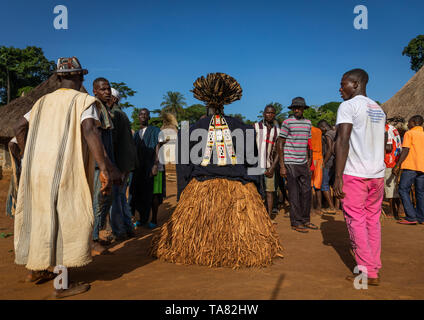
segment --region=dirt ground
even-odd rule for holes
[[[91,290],[86,293],[69,299],[141,299],[204,300],[237,299],[246,300],[315,299],[424,299],[424,275],[422,268],[424,261],[424,225],[404,226],[396,224],[394,220],[384,219],[382,229],[382,254],[381,287],[371,287],[367,290],[356,290],[351,283],[344,280],[354,265],[354,261],[349,252],[349,240],[345,224],[342,216],[313,216],[311,221],[319,226],[321,230],[303,234],[290,230],[289,219],[281,213],[276,217],[278,234],[285,249],[285,259],[276,259],[272,266],[262,269],[245,269],[235,270],[223,268],[212,269],[207,267],[176,265],[155,260],[147,255],[151,237],[151,231],[146,229],[137,230],[137,237],[112,247],[109,254],[94,257],[93,262],[88,266],[72,271],[73,280],[91,282]],[[0,239],[0,299],[50,299],[53,288],[52,282],[39,285],[23,283],[26,272],[25,267],[14,265],[13,236]],[[4,214],[6,195],[10,177],[6,174],[0,182],[0,233],[13,232],[13,221]],[[159,215],[159,224],[163,224],[170,215],[176,204],[176,189],[175,182],[167,182],[168,197],[161,207]]]

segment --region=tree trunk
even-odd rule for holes
[[[9,71],[7,67],[6,66],[7,82],[7,104],[11,103],[10,102],[11,89],[10,88],[10,80]]]

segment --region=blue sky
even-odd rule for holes
[[[30,45],[42,47],[48,59],[55,60],[60,56],[77,56],[89,73],[84,84],[91,93],[93,79],[101,76],[115,82],[125,82],[138,93],[128,101],[139,107],[158,108],[166,91],[178,91],[185,95],[188,105],[198,103],[189,90],[197,77],[212,72],[225,72],[236,78],[243,88],[243,99],[225,108],[227,113],[241,113],[252,121],[268,102],[276,101],[288,106],[294,96],[304,96],[309,105],[320,105],[327,102],[341,100],[338,92],[341,75],[347,70],[357,67],[365,68],[371,76],[367,94],[372,98],[384,102],[391,98],[415,73],[410,69],[409,58],[401,55],[404,48],[412,38],[424,33],[424,0],[390,1],[375,0],[371,1],[348,0],[338,1],[235,1],[231,0],[165,1],[158,0],[140,1],[49,1],[3,1],[1,5],[2,17],[0,21],[0,45],[23,47]],[[68,8],[69,30],[55,30],[53,8],[60,4]],[[352,24],[356,15],[352,12],[357,4],[368,7],[368,30],[356,30]]]

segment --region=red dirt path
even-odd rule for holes
[[[274,299],[424,299],[424,275],[422,271],[424,260],[424,225],[412,226],[401,226],[390,220],[384,220],[382,230],[382,282],[380,287],[371,287],[367,290],[355,290],[352,284],[344,280],[354,262],[349,253],[349,240],[345,224],[342,216],[322,218],[317,216],[312,216],[312,222],[320,226],[320,230],[306,234],[300,234],[290,229],[289,220],[281,214],[276,218],[278,232],[285,251],[285,259],[276,259],[274,265],[263,269],[248,269],[234,270],[222,268],[214,269],[205,267],[176,265],[155,260],[147,255],[151,232],[147,230],[137,230],[137,237],[112,247],[109,254],[95,257],[91,264],[72,273],[74,280],[91,282],[91,291],[70,299],[195,299],[257,299],[261,300]],[[26,268],[14,264],[13,237],[4,239],[0,238],[0,299],[49,299],[53,289],[53,282],[40,285],[27,284],[22,281],[26,274]],[[0,233],[13,232],[13,221],[4,215],[5,202],[9,179],[7,173],[0,183]],[[161,207],[159,215],[160,225],[168,218],[176,204],[176,184],[168,182],[167,187],[169,196]]]

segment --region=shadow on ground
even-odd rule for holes
[[[96,281],[109,281],[117,279],[156,260],[156,259],[149,254],[151,244],[152,236],[159,228],[152,230],[144,228],[140,228],[135,231],[136,237],[122,243],[118,243],[111,247],[110,251],[106,251],[104,254],[93,257],[93,261],[85,267],[71,270],[71,279],[74,281],[83,281],[88,283],[92,283]],[[166,200],[160,207],[158,215],[158,221],[159,227],[165,223],[170,217],[175,207],[171,205]]]
[[[345,221],[336,221],[334,217],[327,215],[323,215],[322,218],[325,221],[321,223],[320,227],[323,239],[323,244],[328,246],[332,246],[335,250],[343,262],[349,269],[353,271],[354,267],[356,266],[356,262],[350,251],[351,244],[348,231],[346,225]]]

